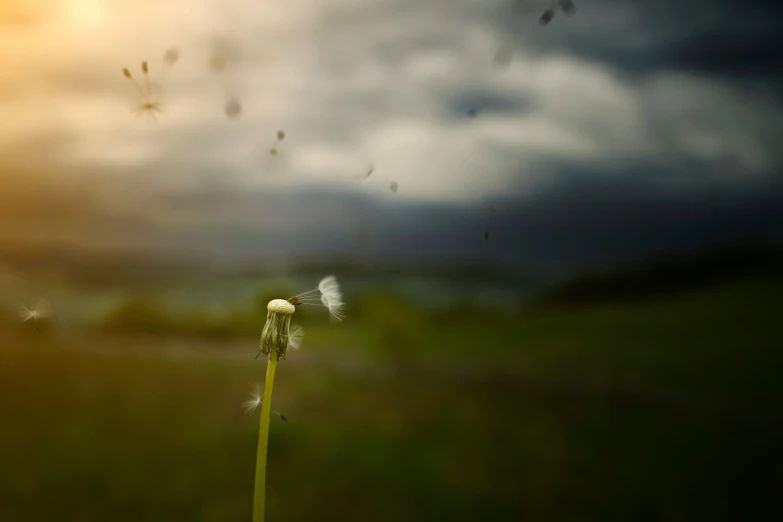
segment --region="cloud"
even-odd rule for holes
[[[549,190],[585,192],[591,183],[601,188],[601,208],[610,205],[613,183],[620,187],[616,196],[635,200],[623,192],[655,180],[668,189],[653,190],[663,210],[681,187],[687,187],[695,198],[717,183],[764,196],[760,190],[782,166],[783,113],[776,75],[763,73],[778,61],[771,14],[780,9],[770,2],[627,2],[605,1],[578,2],[574,17],[557,16],[547,27],[538,26],[539,2],[527,14],[513,10],[513,2],[464,0],[329,0],[320,4],[295,0],[274,7],[245,0],[85,3],[92,10],[55,17],[42,10],[34,23],[14,25],[13,40],[0,40],[0,60],[14,73],[0,89],[0,108],[8,121],[0,132],[0,148],[7,158],[0,188],[6,196],[4,214],[24,225],[3,225],[0,233],[23,241],[35,229],[38,237],[169,250],[215,252],[236,259],[269,251],[346,248],[365,217],[382,229],[388,248],[465,254],[488,248],[482,241],[462,249],[459,235],[485,219],[469,210],[484,198],[509,197],[540,209],[539,223],[558,223],[555,211],[570,215],[568,206],[551,204]],[[151,126],[131,114],[138,98],[120,70],[127,66],[138,76],[140,60],[149,60],[152,80],[163,82],[165,115]],[[507,255],[535,257],[548,244],[571,241],[566,228],[529,234],[537,241],[509,238]],[[511,66],[499,72],[491,61],[500,45],[514,49]],[[242,118],[229,121],[222,109],[229,95],[242,101]],[[173,44],[182,51],[179,60],[163,79],[163,53]],[[228,60],[223,74],[209,70],[210,56],[221,47]],[[268,154],[278,128],[288,134],[274,159]],[[35,164],[35,184],[17,166]],[[366,181],[359,181],[371,164],[375,171]],[[645,219],[667,221],[651,210]],[[400,185],[396,195],[387,189],[392,181]],[[657,244],[651,228],[648,245]]]

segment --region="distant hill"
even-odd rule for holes
[[[571,303],[618,300],[634,300],[695,289],[742,279],[783,279],[783,245],[758,242],[747,242],[688,252],[649,257],[639,262],[617,268],[582,275],[544,291],[534,301],[538,303]]]

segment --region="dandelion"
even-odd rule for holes
[[[324,306],[328,309],[333,320],[339,321],[343,317],[341,311],[344,305],[339,285],[334,276],[327,276],[319,282],[318,288],[297,295],[286,299],[274,299],[268,303],[266,322],[261,333],[260,352],[268,357],[265,383],[262,395],[260,387],[256,387],[249,400],[243,405],[247,411],[252,411],[261,405],[261,410],[254,493],[253,522],[263,522],[264,518],[267,450],[271,408],[271,401],[275,374],[278,361],[284,360],[287,348],[296,349],[300,347],[304,332],[298,325],[291,326],[291,320],[297,306],[304,305]],[[320,292],[320,303],[316,293]]]
[[[40,332],[38,321],[45,319],[51,314],[51,307],[47,301],[40,299],[33,308],[31,308],[25,305],[19,305],[18,310],[20,319],[24,322],[32,320],[36,331]]]

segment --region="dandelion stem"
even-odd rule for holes
[[[276,351],[272,350],[268,361],[262,401],[261,406],[260,424],[257,455],[253,511],[253,522],[264,522],[265,500],[265,486],[268,436],[270,423],[271,403],[274,379],[278,356]]]

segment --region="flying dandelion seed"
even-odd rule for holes
[[[242,109],[240,101],[235,97],[232,96],[227,99],[225,103],[224,108],[225,113],[229,119],[235,120],[239,118],[242,113]]]
[[[397,193],[398,191],[398,183],[396,182],[391,182],[389,188],[392,192]]]
[[[223,89],[225,102],[224,105],[224,111],[227,117],[232,120],[238,119],[242,113],[242,107],[236,94],[236,90],[229,86],[234,84],[233,78],[236,64],[239,58],[239,50],[233,43],[224,38],[218,38],[213,43],[213,47],[209,62],[209,67],[212,72],[220,76],[219,80]]]
[[[262,403],[262,389],[259,384],[255,384],[253,389],[250,394],[250,398],[242,404],[243,409],[249,414],[259,407]],[[280,417],[283,421],[288,422],[288,418],[273,409],[271,412]]]
[[[51,313],[51,307],[47,301],[43,299],[40,299],[33,308],[31,308],[25,305],[20,305],[18,308],[19,317],[23,322],[32,321],[37,332],[40,332],[39,326],[38,322],[49,317]]]
[[[281,148],[282,142],[286,136],[285,132],[282,130],[278,130],[276,134],[276,139],[269,148],[268,151],[269,156],[274,159],[282,162],[283,158],[282,159]]]
[[[343,311],[344,304],[340,287],[335,276],[331,275],[323,278],[319,283],[318,288],[299,294],[288,299],[287,302],[295,306],[302,305],[313,305],[326,307],[329,311],[332,320],[338,322],[342,320],[344,316]],[[320,301],[317,295],[310,295],[320,291]]]
[[[123,68],[122,71],[125,78],[129,80],[140,97],[140,103],[132,110],[139,115],[146,115],[149,123],[153,123],[157,121],[157,114],[163,114],[162,105],[161,86],[162,82],[157,84],[150,81],[149,72],[149,65],[146,60],[141,62],[141,68],[143,79],[143,87],[134,77],[128,68]],[[172,48],[168,50],[164,56],[164,62],[166,65],[163,70],[162,79],[168,68],[175,63],[178,57],[178,52]]]

